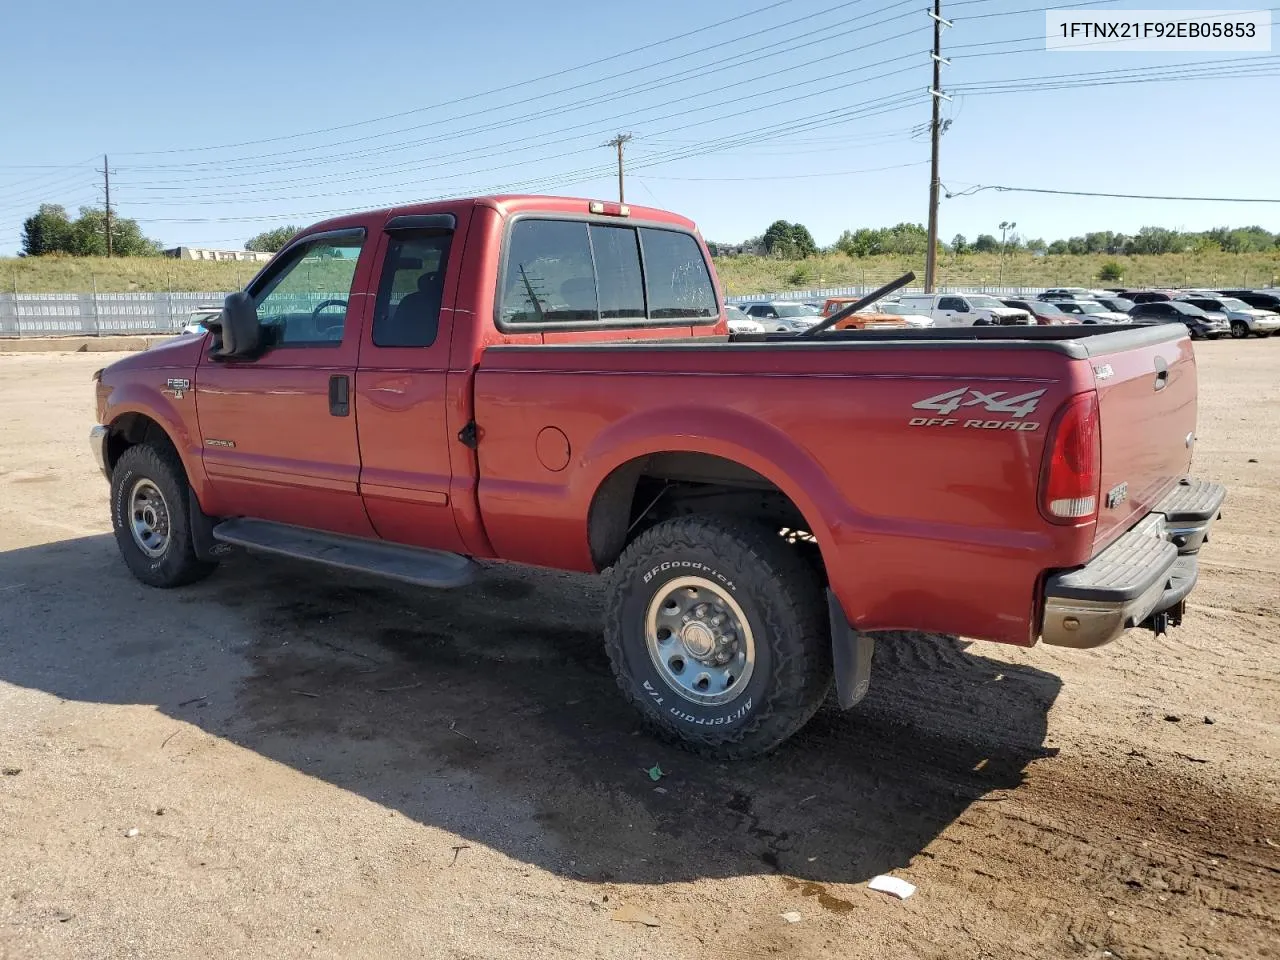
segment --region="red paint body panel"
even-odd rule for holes
[[[1064,528],[1046,523],[1037,510],[1037,488],[1048,422],[1063,400],[1088,386],[1089,366],[1046,351],[1020,351],[1014,366],[1005,352],[982,350],[863,349],[860,345],[772,345],[717,350],[632,345],[620,350],[488,351],[476,383],[477,420],[487,426],[480,450],[480,502],[494,548],[505,559],[572,569],[592,569],[585,524],[590,500],[604,477],[631,458],[668,450],[710,453],[744,464],[772,481],[797,504],[819,541],[833,588],[858,629],[928,629],[1020,643],[1032,642],[1035,592],[1043,570],[1083,563],[1092,555],[1093,523]],[[911,404],[962,386],[1012,394],[1046,390],[1028,431],[910,425],[920,414]],[[544,426],[560,427],[569,437],[573,456],[568,470],[549,472],[536,459],[535,438]]]
[[[356,270],[342,344],[323,348],[275,348],[252,362],[213,363],[205,337],[150,351],[108,367],[98,391],[101,423],[131,412],[155,418],[175,441],[204,510],[216,516],[245,515],[485,557],[584,571],[595,569],[587,537],[590,504],[606,477],[630,460],[665,451],[708,453],[736,462],[772,481],[800,509],[822,552],[830,582],[853,626],[863,630],[916,628],[1029,645],[1039,633],[1040,585],[1046,571],[1079,566],[1136,521],[1189,465],[1187,434],[1195,429],[1195,361],[1186,338],[1084,359],[1045,347],[915,339],[732,344],[707,338],[726,334],[726,322],[617,330],[504,333],[494,321],[503,242],[511,217],[529,212],[588,217],[588,200],[515,196],[451,201],[336,218],[305,233],[362,225],[369,233]],[[456,221],[436,341],[426,348],[379,348],[370,329],[391,215],[452,213]],[[1102,496],[1125,483],[1128,497],[1087,520],[1053,524],[1040,514],[1039,484],[1053,416],[1071,397],[1097,389],[1101,409]],[[329,414],[327,383],[334,374],[352,378],[350,416]],[[632,206],[628,220],[696,231],[688,220],[662,211]],[[193,390],[180,400],[164,388],[168,377],[192,379]],[[479,438],[473,449],[458,436],[473,421]],[[999,403],[1012,397],[1033,397],[1014,412]],[[1153,375],[1163,364],[1168,382],[1156,391]]]

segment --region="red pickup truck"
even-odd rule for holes
[[[344,216],[297,235],[225,309],[208,335],[183,337],[99,371],[93,449],[111,485],[112,522],[124,561],[143,583],[170,588],[205,577],[231,546],[275,552],[439,588],[467,585],[482,558],[609,574],[604,640],[621,688],[658,731],[710,756],[748,756],[773,748],[809,720],[834,683],[844,708],[865,695],[877,631],[933,631],[1022,645],[1100,646],[1130,627],[1175,625],[1196,578],[1196,556],[1225,498],[1222,486],[1187,478],[1196,428],[1196,366],[1183,326],[812,330],[803,335],[728,335],[712,263],[692,222],[659,210],[567,198],[508,196],[453,201]]]

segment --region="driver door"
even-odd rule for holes
[[[267,346],[257,359],[216,362],[204,355],[196,372],[195,399],[211,502],[205,509],[218,516],[246,516],[358,536],[374,536],[358,491],[360,462],[356,428],[354,378],[374,247],[364,226],[310,235],[288,246],[250,286]]]

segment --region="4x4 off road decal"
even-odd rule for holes
[[[962,387],[929,397],[912,404],[913,409],[934,411],[942,416],[928,417],[914,417],[909,420],[910,426],[939,427],[955,427],[992,430],[1037,431],[1042,424],[1024,419],[1037,410],[1040,399],[1046,392],[1046,388],[1010,396],[1009,391],[993,391]],[[953,417],[948,415],[969,407],[980,408],[975,412],[1006,414],[1010,417],[1000,419]]]

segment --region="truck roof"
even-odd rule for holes
[[[328,230],[360,225],[372,213],[385,213],[389,215],[428,214],[457,208],[459,204],[471,203],[491,207],[505,216],[519,213],[539,212],[589,215],[591,203],[604,203],[607,211],[618,210],[618,202],[558,196],[513,194],[502,194],[464,198],[456,198],[431,202],[400,205],[348,214],[322,221],[314,226]],[[632,220],[662,223],[693,231],[697,229],[693,221],[668,211],[631,204],[622,204],[629,211],[626,217],[614,215],[621,222]]]

